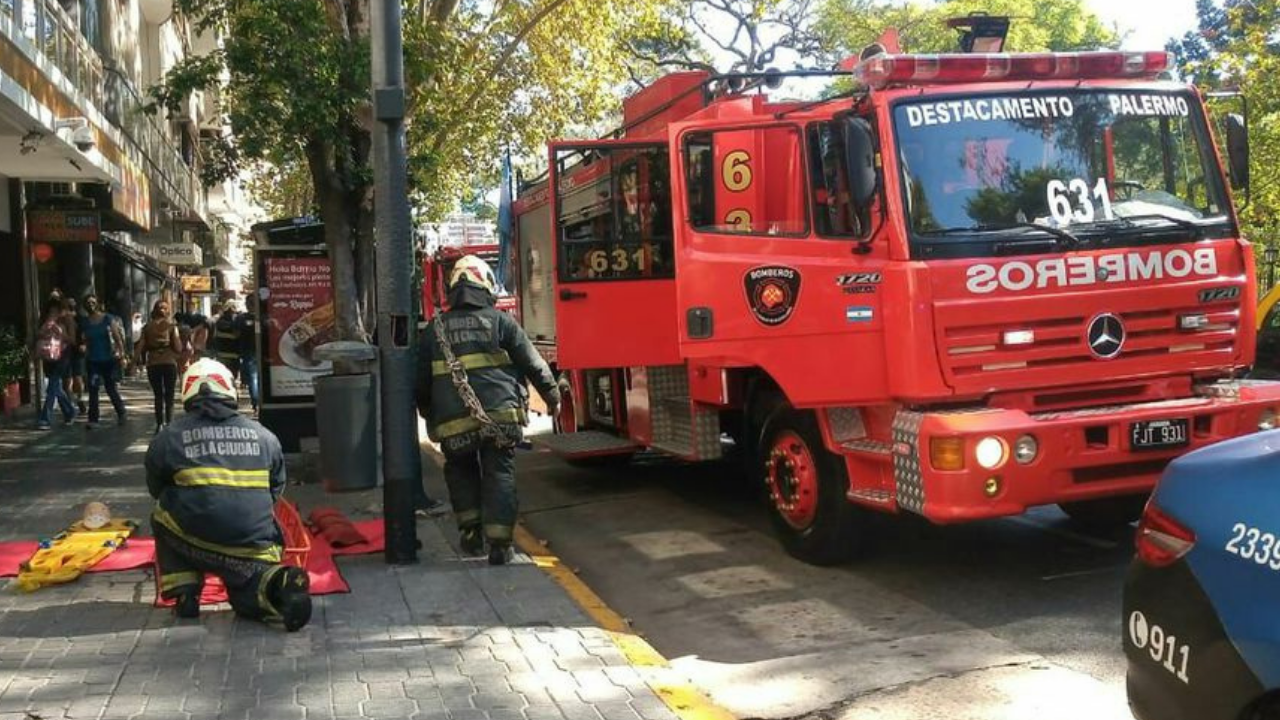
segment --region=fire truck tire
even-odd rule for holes
[[[784,406],[776,410],[764,424],[759,453],[759,459],[772,524],[787,552],[806,563],[821,566],[836,565],[853,559],[862,548],[865,523],[859,508],[847,500],[848,476],[843,463],[824,447],[813,413]]]
[[[765,424],[774,413],[786,406],[786,400],[782,393],[770,382],[755,384],[748,392],[749,400],[742,414],[741,424],[742,442],[741,455],[746,476],[751,488],[764,491],[766,484],[760,460]]]
[[[1145,494],[1130,495],[1058,504],[1061,510],[1077,523],[1088,528],[1101,529],[1117,528],[1132,523],[1140,518],[1149,495]]]

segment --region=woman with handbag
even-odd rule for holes
[[[70,425],[78,414],[64,387],[64,381],[70,371],[70,341],[62,319],[67,306],[60,298],[50,300],[46,306],[42,323],[37,333],[35,355],[40,360],[47,387],[45,399],[40,408],[37,425],[39,429],[46,430],[50,428],[50,417],[55,401],[62,412],[66,424]]]
[[[148,380],[154,393],[155,429],[157,433],[171,421],[178,370],[183,353],[183,345],[177,325],[169,318],[169,303],[159,299],[153,306],[148,323],[142,328],[136,348],[136,364],[146,367]]]
[[[120,364],[125,345],[122,326],[118,318],[105,312],[96,296],[91,294],[85,296],[83,304],[87,313],[80,326],[81,350],[86,360],[89,390],[89,411],[87,429],[93,429],[98,425],[100,391],[104,385],[117,416],[118,424],[124,424],[127,415],[125,406],[118,389],[117,381],[120,376]]]

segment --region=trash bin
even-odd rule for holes
[[[377,396],[375,378],[369,371],[321,376],[314,381],[317,430],[320,452],[320,476],[326,492],[347,492],[371,489],[377,486]],[[362,343],[339,342],[321,346],[316,349],[316,356],[325,360],[344,361],[348,366],[360,369],[366,368],[376,356],[375,347]]]

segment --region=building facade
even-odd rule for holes
[[[227,132],[213,93],[194,93],[177,113],[145,113],[147,90],[186,55],[216,46],[216,38],[197,36],[181,16],[175,15],[172,0],[0,0],[0,324],[15,326],[20,337],[32,338],[40,309],[53,290],[78,298],[94,291],[130,331],[134,314],[144,316],[162,295],[181,307],[208,312],[225,274],[236,275],[235,238],[250,222],[237,187],[205,188],[200,181],[202,137]],[[213,275],[212,291],[182,292],[182,276]],[[29,396],[33,378],[24,383],[24,398]]]

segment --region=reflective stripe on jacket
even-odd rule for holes
[[[463,305],[435,317],[431,323],[442,322],[456,358],[466,370],[468,381],[486,412],[496,422],[518,428],[527,423],[525,382],[530,381],[545,400],[559,402],[559,390],[549,369],[512,316],[488,306]],[[480,422],[468,411],[455,387],[443,353],[436,340],[434,327],[430,323],[420,336],[417,381],[418,408],[427,421],[430,436],[436,441],[479,430]]]
[[[186,412],[153,439],[145,458],[149,493],[159,501],[152,517],[183,539],[196,546],[227,555],[276,562],[280,558],[282,537],[273,515],[274,503],[284,490],[286,477],[283,453],[278,439],[265,427],[228,409],[224,418],[220,420],[198,412]]]

